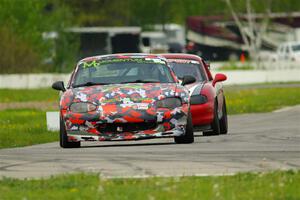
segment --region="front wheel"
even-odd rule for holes
[[[175,143],[180,144],[184,144],[193,143],[194,141],[194,136],[192,120],[191,113],[189,112],[187,119],[186,129],[185,130],[185,134],[181,136],[174,137]]]
[[[80,142],[69,142],[68,139],[65,127],[65,125],[62,119],[60,121],[60,147],[65,148],[79,148],[80,146]]]

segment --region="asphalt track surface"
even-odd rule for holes
[[[251,171],[265,171],[281,169],[300,169],[300,106],[271,113],[235,115],[229,117],[230,130],[228,135],[204,137],[198,132],[194,144],[183,144],[179,145],[174,143],[172,138],[147,140],[140,141],[89,143],[83,143],[83,147],[79,149],[60,149],[57,142],[21,148],[7,149],[0,150],[0,176],[23,178],[37,178],[69,172],[79,172],[83,171],[94,172],[98,172],[104,177],[134,177],[155,176],[210,175],[233,174],[238,172]]]

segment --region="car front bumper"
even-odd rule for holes
[[[67,135],[70,142],[83,141],[96,141],[119,140],[133,140],[180,136],[185,134],[185,128],[187,120],[188,109],[188,105],[184,103],[183,107],[179,107],[172,110],[164,108],[140,111],[130,108],[122,113],[102,113],[98,111],[82,114],[76,113],[66,110],[61,111],[62,118],[65,123]]]
[[[214,104],[209,102],[202,104],[197,104],[191,105],[192,122],[194,126],[199,126],[208,125],[212,123],[214,116]]]

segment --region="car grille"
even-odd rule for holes
[[[155,122],[143,122],[139,123],[112,123],[102,124],[97,127],[97,130],[102,133],[113,133],[128,132],[132,132],[148,130],[153,129],[157,127],[157,123]]]

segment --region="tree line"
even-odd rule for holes
[[[18,0],[0,0],[0,73],[24,73],[47,72],[67,72],[72,68],[76,58],[77,50],[79,45],[77,39],[65,34],[63,30],[68,27],[73,26],[140,26],[146,28],[147,25],[152,24],[177,23],[184,24],[187,17],[193,15],[218,15],[231,16],[230,10],[227,7],[225,0],[120,0]],[[271,12],[290,12],[300,10],[300,0],[272,0]],[[263,12],[269,0],[250,0],[255,13]],[[236,11],[241,13],[246,12],[247,7],[244,0],[232,0],[232,5]],[[51,39],[43,37],[43,33],[54,31],[60,33],[54,43]],[[49,59],[55,54],[55,60]]]

